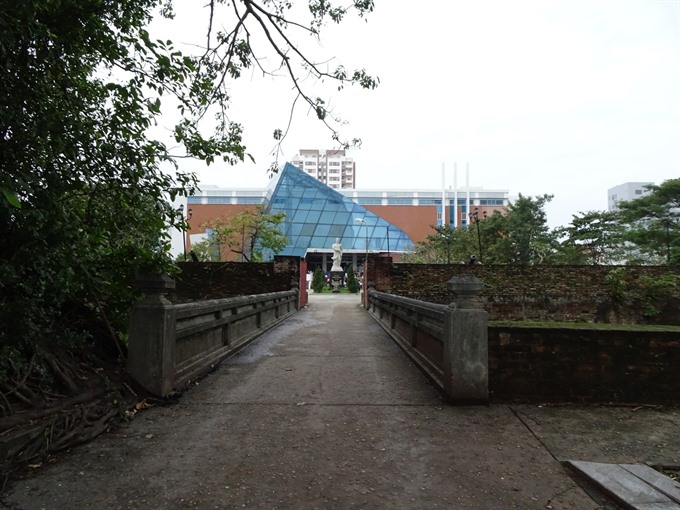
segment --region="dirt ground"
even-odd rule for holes
[[[184,394],[176,405],[144,409],[132,422],[32,469],[28,476],[11,484],[2,498],[2,508],[17,510],[77,508],[82,509],[178,509],[182,508],[343,509],[583,509],[614,508],[592,498],[566,471],[561,461],[578,460],[680,467],[680,408],[641,407],[514,405],[455,407],[444,404],[437,392],[360,306],[356,295],[311,295],[310,306],[227,362]]]

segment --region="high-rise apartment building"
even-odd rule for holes
[[[356,168],[355,163],[352,158],[348,157],[345,150],[339,149],[331,149],[324,151],[303,149],[291,159],[292,164],[307,174],[312,176],[329,187],[334,189],[349,188],[356,188]]]
[[[613,211],[618,209],[617,203],[624,201],[630,201],[642,197],[650,191],[645,187],[654,184],[651,182],[628,182],[609,189],[608,192],[608,210]]]

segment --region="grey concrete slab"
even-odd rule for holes
[[[663,503],[659,504],[660,503],[650,503],[648,504],[641,504],[635,508],[638,510],[677,510],[679,506],[675,505],[670,507]]]
[[[648,466],[639,464],[623,464],[622,467],[644,481],[658,491],[664,494],[675,502],[680,506],[680,482],[674,480],[664,475],[658,471]]]
[[[603,492],[610,495],[616,501],[628,509],[635,510],[652,509],[677,510],[680,506],[677,501],[672,499],[642,478],[638,477],[630,470],[621,465],[578,461],[568,461],[569,465],[594,484]]]

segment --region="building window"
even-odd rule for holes
[[[411,198],[388,198],[387,201],[388,205],[412,205],[413,202]]]
[[[380,198],[358,198],[356,202],[360,205],[381,205],[382,203],[382,199]]]
[[[642,190],[638,189],[636,191],[635,189],[635,194],[638,195],[642,195]]]

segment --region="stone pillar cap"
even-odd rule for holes
[[[157,275],[142,275],[138,276],[135,283],[137,287],[145,294],[163,294],[175,288],[176,283],[173,279],[166,275],[155,274]]]
[[[452,277],[447,283],[447,288],[456,296],[454,303],[450,304],[458,308],[477,308],[474,299],[484,288],[484,282],[473,274],[464,274]]]

